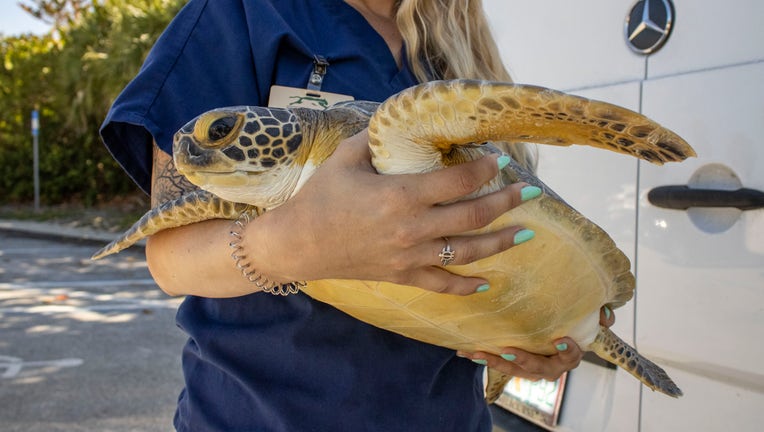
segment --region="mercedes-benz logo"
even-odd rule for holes
[[[640,0],[635,3],[626,19],[625,26],[625,35],[627,43],[632,50],[641,54],[650,54],[661,48],[668,38],[672,30],[674,19],[674,6],[670,0]]]

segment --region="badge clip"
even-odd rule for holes
[[[313,60],[314,67],[309,80],[308,84],[307,89],[311,91],[319,92],[321,91],[321,87],[329,65],[328,61],[322,56],[318,55],[314,55],[314,62]]]
[[[314,66],[309,78],[307,88],[298,88],[276,85],[272,85],[268,105],[269,107],[288,108],[295,108],[297,107],[323,110],[339,102],[354,100],[352,96],[321,91],[322,86],[329,64],[327,60],[322,56],[318,55],[314,55]]]

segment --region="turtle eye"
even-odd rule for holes
[[[210,126],[208,130],[208,136],[209,140],[213,142],[218,141],[227,137],[235,127],[237,120],[237,116],[227,116],[216,120]]]

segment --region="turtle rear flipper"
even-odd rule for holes
[[[486,403],[491,404],[498,400],[512,376],[503,373],[493,368],[487,368],[487,377],[485,389],[485,397]]]
[[[236,219],[244,212],[252,209],[251,205],[230,202],[217,197],[208,192],[201,190],[197,190],[170,201],[164,203],[150,210],[141,217],[129,230],[94,254],[91,259],[96,260],[121,251],[131,246],[140,240],[165,229],[178,227],[212,219]]]
[[[645,385],[652,389],[676,398],[684,394],[661,367],[641,355],[633,348],[607,328],[601,327],[599,333],[590,347],[598,356],[624,369],[637,378]]]

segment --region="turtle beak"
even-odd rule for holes
[[[200,146],[189,136],[180,136],[175,143],[173,153],[173,158],[177,171],[188,178],[196,172],[203,171],[226,173],[236,170],[226,160],[214,151],[206,149]]]

